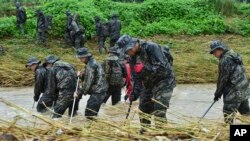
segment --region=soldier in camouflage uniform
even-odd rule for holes
[[[73,95],[76,88],[77,78],[75,71],[75,68],[70,64],[60,60],[60,59],[55,56],[51,55],[50,55],[45,59],[45,63],[49,66],[53,66],[50,69],[48,76],[49,80],[48,81],[48,85],[49,93],[53,95],[53,99],[57,99],[56,106],[55,104],[54,111],[55,113],[52,118],[59,118],[63,115],[67,108],[69,108],[69,117],[71,112],[73,103]],[[75,111],[76,111],[74,108],[74,115],[76,114]]]
[[[250,88],[243,64],[242,59],[239,54],[234,52],[234,51],[227,48],[227,46],[220,41],[218,40],[217,40],[212,42],[210,46],[211,49],[210,54],[212,54],[216,57],[219,58],[219,72],[217,84],[217,88],[215,94],[214,101],[218,101],[221,97],[223,94],[223,99],[224,105],[223,107],[224,119],[226,123],[232,124],[234,119],[234,114],[237,110],[240,114],[246,115],[250,115],[250,111],[248,99],[250,96]]]
[[[164,56],[160,46],[158,44],[151,42],[140,41],[139,39],[131,38],[129,42],[126,46],[126,53],[130,56],[139,56],[144,66],[142,71],[143,81],[145,88],[145,92],[140,97],[140,102],[139,109],[143,112],[148,114],[152,114],[156,116],[156,119],[159,118],[163,120],[167,121],[166,116],[166,111],[169,106],[169,104],[173,91],[173,90],[176,85],[174,73],[170,64],[166,60],[165,56]],[[150,126],[151,121],[142,117],[140,118],[140,122]],[[155,123],[157,127],[159,127],[159,123],[157,119]]]
[[[73,44],[70,33],[71,31],[72,16],[70,12],[70,11],[67,10],[65,14],[66,14],[67,17],[65,18],[67,18],[66,21],[65,36],[65,40],[67,44]]]
[[[103,47],[107,53],[107,48],[105,46],[106,37],[103,32],[103,23],[101,23],[100,17],[96,16],[94,20],[95,20],[96,35],[98,42],[99,53],[102,54],[103,52]]]
[[[39,112],[43,113],[47,111],[46,108],[52,106],[52,97],[48,91],[48,71],[45,66],[38,65],[42,62],[37,59],[38,58],[32,57],[28,59],[28,63],[26,65],[26,69],[27,67],[30,68],[35,74],[35,78],[34,95],[34,101],[37,102],[38,102],[37,107],[37,112]]]
[[[85,64],[86,64],[84,72],[78,72],[78,77],[80,77],[84,82],[82,88],[78,90],[78,93],[75,92],[74,95],[75,97],[80,98],[84,95],[90,94],[90,98],[89,98],[86,106],[85,115],[88,119],[92,119],[96,116],[97,116],[102,103],[106,95],[106,94],[108,87],[107,82],[105,79],[105,75],[102,67],[93,57],[91,53],[89,53],[87,48],[79,48],[77,51],[76,56]]]
[[[70,33],[72,41],[73,39],[74,47],[77,49],[83,46],[85,42],[84,40],[85,36],[84,37],[85,32],[85,28],[81,25],[80,24],[79,20],[79,16],[78,14],[74,14],[72,19],[71,26],[71,31]]]
[[[121,24],[120,20],[118,20],[118,16],[117,14],[113,14],[111,17],[111,19],[109,23],[109,27],[110,39],[110,47],[114,47],[115,44],[118,40],[120,38]]]
[[[36,31],[37,29],[36,34],[36,44],[37,46],[40,42],[41,40],[42,42],[44,47],[46,47],[46,20],[45,16],[42,11],[38,10],[36,11],[37,21],[37,26]]]
[[[112,105],[116,105],[117,103],[121,101],[121,87],[122,89],[124,74],[123,76],[125,69],[124,71],[124,67],[122,67],[119,61],[118,55],[117,51],[115,47],[113,47],[109,49],[109,55],[107,59],[105,59],[102,65],[105,73],[106,79],[108,83],[109,87],[107,93],[107,95],[104,100],[103,103],[106,103],[110,96],[111,96]]]
[[[22,7],[20,2],[17,2],[16,5],[16,12],[17,26],[19,29],[22,35],[23,33],[24,35],[24,25],[26,21],[27,18],[25,9]]]

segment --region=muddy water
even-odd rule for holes
[[[213,94],[215,90],[215,85],[209,84],[204,85],[179,85],[175,88],[173,96],[171,100],[170,107],[168,111],[167,117],[172,121],[177,122],[183,120],[182,117],[190,117],[197,118],[201,116],[211,104],[213,100]],[[32,109],[33,101],[33,88],[0,88],[0,97],[1,97],[7,100],[23,107],[30,110],[35,111],[36,108]],[[124,101],[122,95],[122,102],[115,106],[111,106],[110,101],[105,105],[103,105],[100,112],[99,117],[107,118],[115,120],[124,119],[128,108],[128,103]],[[207,114],[206,118],[221,121],[223,120],[222,111],[222,100],[216,103],[209,113]],[[2,103],[0,103],[0,114],[1,118],[10,119],[17,115],[21,115],[25,116],[24,114],[17,111],[8,107]],[[84,110],[89,96],[86,96],[81,100],[79,113],[78,117],[83,117]],[[138,120],[138,116],[134,114],[138,107],[138,101],[135,101],[132,107],[132,111],[129,117],[136,117],[133,119]],[[65,112],[65,117],[67,117],[67,112]]]

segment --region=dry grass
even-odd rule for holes
[[[165,139],[178,140],[188,140],[192,139],[201,140],[214,140],[223,141],[229,139],[229,126],[223,123],[220,123],[216,121],[206,120],[205,119],[198,125],[198,119],[191,118],[181,115],[175,115],[181,117],[179,121],[183,124],[172,123],[171,121],[167,123],[162,122],[158,119],[161,126],[156,128],[152,127],[146,128],[147,132],[142,135],[139,133],[140,127],[139,123],[133,120],[134,116],[131,115],[128,120],[123,120],[115,121],[110,118],[104,118],[106,117],[99,118],[95,121],[80,121],[71,125],[67,124],[69,122],[63,121],[55,121],[51,119],[30,111],[0,98],[0,102],[4,104],[30,116],[32,118],[25,118],[21,116],[25,114],[21,114],[12,121],[8,120],[0,119],[0,139],[3,134],[9,134],[13,136],[19,140],[30,140],[34,139],[45,140],[125,140],[160,140]],[[241,123],[250,124],[249,118],[237,115],[239,120],[241,120]],[[22,121],[25,121],[25,125],[19,123]],[[60,133],[58,132],[59,128],[62,132]],[[135,114],[138,114],[138,111],[135,111]],[[125,112],[124,115],[125,118]]]
[[[176,36],[178,37],[162,36],[160,35],[158,36],[151,37],[146,40],[151,40],[157,43],[166,44],[170,44],[171,48],[174,58],[174,67],[176,74],[176,78],[179,83],[208,83],[215,82],[217,77],[217,66],[218,60],[209,54],[208,53],[210,41],[216,39],[220,39],[227,43],[231,48],[240,53],[243,58],[246,70],[248,77],[250,77],[250,47],[249,43],[250,41],[250,37],[245,37],[233,35],[214,35],[194,36],[190,37],[186,36]],[[44,57],[49,54],[53,54],[57,55],[64,60],[76,65],[78,70],[82,69],[82,65],[79,60],[74,57],[74,50],[67,48],[63,48],[64,44],[63,41],[54,39],[49,42],[49,48],[36,47],[34,44],[34,39],[28,38],[21,39],[3,39],[0,41],[0,45],[4,46],[6,50],[5,56],[0,56],[0,87],[8,87],[29,86],[33,84],[33,72],[26,70],[24,66],[28,57],[33,55],[38,57],[39,59],[44,60]],[[87,47],[92,51],[95,57],[98,61],[102,61],[104,59],[105,55],[100,56],[98,52],[97,46],[94,41],[87,42]]]

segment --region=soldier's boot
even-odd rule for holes
[[[152,127],[151,126],[151,122],[150,117],[145,117],[145,114],[144,116],[141,112],[141,114],[139,114],[140,123],[141,125],[140,134],[144,134],[146,132],[146,128]]]

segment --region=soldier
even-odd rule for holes
[[[99,52],[101,55],[103,51],[103,47],[107,53],[107,48],[105,47],[105,43],[107,36],[107,34],[109,34],[107,30],[108,30],[107,27],[108,26],[105,26],[102,22],[101,24],[100,17],[96,16],[95,19],[96,35],[98,40],[98,44]]]
[[[70,11],[67,10],[65,14],[66,14],[67,17],[66,22],[65,35],[65,39],[66,43],[71,44],[73,44],[70,33],[71,31],[72,16],[70,12]]]
[[[130,56],[134,57],[135,56],[139,56],[144,66],[142,70],[143,81],[145,88],[145,92],[140,97],[140,102],[139,109],[143,112],[149,114],[153,114],[162,121],[167,121],[166,116],[166,111],[169,106],[169,104],[173,91],[174,87],[176,86],[175,77],[172,69],[169,63],[166,61],[160,46],[158,44],[151,42],[140,41],[139,39],[131,38],[129,42],[126,46],[126,53]],[[150,126],[151,121],[140,116],[140,122]],[[154,124],[159,128],[159,123],[157,119]]]
[[[84,39],[85,38],[84,33],[85,33],[85,29],[81,24],[80,26],[79,20],[79,16],[78,14],[74,14],[72,19],[71,26],[72,29],[70,35],[71,33],[71,38],[73,41],[74,47],[77,49],[83,46],[85,42]]]
[[[38,10],[36,11],[37,21],[37,27],[36,31],[37,29],[36,38],[36,44],[37,46],[40,42],[41,39],[42,42],[44,47],[46,47],[46,21],[45,16],[42,11]]]
[[[68,107],[69,109],[69,117],[72,110],[73,100],[73,95],[76,88],[77,78],[75,71],[75,68],[70,64],[60,60],[58,57],[52,55],[48,55],[50,56],[46,57],[45,62],[47,66],[51,66],[48,77],[49,78],[48,83],[49,87],[48,88],[53,97],[53,99],[57,99],[56,106],[55,104],[54,111],[55,113],[52,118],[58,118],[62,117],[62,116]],[[76,114],[75,111],[76,111],[74,108],[74,115]]]
[[[105,71],[105,76],[109,86],[108,89],[107,94],[103,102],[105,104],[111,95],[112,105],[116,105],[117,103],[121,101],[121,89],[123,84],[123,80],[124,76],[123,77],[124,72],[123,68],[120,63],[119,60],[117,51],[115,47],[113,47],[109,49],[109,55],[107,59],[105,59],[102,65],[103,65],[104,73]]]
[[[47,111],[46,107],[51,107],[53,102],[52,97],[48,90],[48,71],[45,66],[38,65],[42,62],[37,59],[38,58],[32,57],[30,59],[29,57],[27,64],[26,63],[26,68],[30,68],[35,74],[35,78],[34,95],[34,101],[37,102],[38,102],[37,107],[37,112],[43,113]]]
[[[121,24],[120,20],[118,20],[118,16],[117,14],[113,14],[111,17],[111,19],[109,23],[109,28],[110,32],[109,30],[110,36],[110,47],[113,47],[119,38],[120,38]]]
[[[223,105],[224,121],[227,123],[232,124],[234,119],[234,113],[237,111],[241,114],[250,116],[250,111],[248,99],[250,96],[250,89],[248,80],[245,71],[243,64],[242,59],[239,54],[230,49],[224,44],[221,41],[217,40],[212,42],[210,46],[211,50],[210,49],[210,54],[212,54],[217,58],[219,59],[219,72],[217,84],[217,88],[214,95],[215,95],[214,100],[214,101],[218,101],[221,97],[223,94],[223,99],[224,107]]]
[[[17,26],[19,29],[22,35],[23,33],[24,35],[24,25],[26,21],[27,17],[26,14],[26,10],[22,7],[20,2],[17,2],[16,5],[16,12]]]
[[[77,56],[80,60],[80,61],[86,64],[84,72],[78,72],[78,77],[80,77],[84,82],[84,83],[81,89],[79,89],[78,93],[74,92],[74,97],[81,98],[83,94],[84,95],[90,94],[90,98],[89,98],[86,106],[85,115],[88,119],[92,119],[96,116],[97,116],[102,103],[106,95],[106,94],[108,87],[107,83],[105,79],[105,75],[102,67],[93,57],[91,53],[89,53],[87,48],[79,48],[76,53],[76,58]]]

